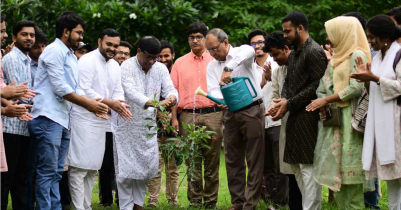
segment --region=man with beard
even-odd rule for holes
[[[2,13],[1,14],[1,47],[5,47],[4,46],[8,37],[8,35],[6,31],[6,23],[5,18],[6,20],[6,15]],[[8,45],[7,45],[5,49],[1,49],[1,55],[4,56],[11,51],[14,46],[14,41],[12,44]]]
[[[196,90],[200,85],[203,90],[207,90],[207,65],[214,59],[206,49],[205,44],[205,39],[208,28],[203,22],[195,22],[190,25],[187,30],[188,42],[192,51],[177,59],[172,69],[171,77],[175,87],[178,91],[181,99],[178,105],[172,109],[172,124],[176,129],[180,135],[184,136],[189,134],[184,128],[182,123],[193,124],[193,111],[195,115],[196,124],[200,126],[207,126],[209,130],[213,131],[217,133],[213,138],[207,142],[210,148],[202,148],[202,157],[197,159],[195,163],[196,170],[200,173],[195,173],[191,176],[188,176],[188,197],[191,206],[198,207],[203,204],[206,208],[215,208],[218,199],[219,179],[220,154],[223,135],[223,126],[222,111],[218,108],[214,102],[200,95],[195,95]],[[202,161],[204,164],[204,172],[202,177]],[[194,96],[196,99],[196,106],[194,111]],[[181,112],[178,120],[178,112]]]
[[[6,31],[6,23],[5,18],[6,20],[6,15],[2,13],[1,14],[1,47],[3,47],[5,44],[8,37],[8,35]],[[5,52],[4,54],[3,50],[2,48],[1,52],[1,53],[4,57]]]
[[[113,203],[113,188],[115,177],[114,169],[113,144],[113,134],[111,130],[111,126],[106,127],[106,140],[105,145],[106,143],[105,149],[104,156],[101,168],[99,171],[99,200],[100,204],[106,208],[110,208]],[[130,58],[130,54],[132,47],[128,42],[124,41],[120,41],[120,43],[115,53],[114,60],[117,61],[120,66],[126,60]],[[115,202],[118,206],[118,189],[115,192]]]
[[[71,133],[70,148],[68,157],[69,169],[69,183],[73,208],[78,210],[91,209],[92,191],[97,171],[101,168],[105,149],[105,142],[106,136],[105,129],[110,126],[107,120],[98,118],[86,109],[78,105],[73,104],[71,114]],[[124,93],[121,84],[121,73],[119,65],[113,58],[119,45],[120,39],[119,33],[113,29],[106,29],[102,31],[98,40],[98,49],[82,56],[78,63],[79,75],[78,86],[85,92],[86,96],[92,99],[101,98],[101,102],[107,105],[116,113],[118,113],[125,120],[130,120],[132,117],[127,105],[123,104],[124,100]]]
[[[148,186],[149,197],[148,198],[148,207],[156,207],[157,205],[160,193],[162,174],[164,164],[165,165],[166,181],[166,196],[168,201],[170,205],[178,206],[177,194],[178,190],[179,170],[176,164],[174,157],[168,162],[165,162],[161,151],[159,149],[159,170],[157,176],[154,178],[150,179]],[[173,60],[175,55],[173,45],[169,42],[165,40],[160,41],[161,45],[161,51],[159,55],[159,62],[164,64],[170,72],[173,64]],[[158,139],[157,137],[159,147],[166,142],[168,136],[163,132],[158,132]],[[159,131],[164,129],[162,125],[158,125]],[[167,120],[171,120],[171,114]],[[163,101],[163,98],[159,99]]]
[[[61,209],[59,189],[59,182],[62,176],[65,159],[69,146],[70,141],[69,122],[69,113],[71,109],[71,103],[79,105],[100,117],[105,117],[108,110],[108,106],[100,102],[101,98],[89,99],[85,94],[77,85],[78,75],[77,60],[71,48],[76,47],[83,38],[84,29],[86,25],[82,18],[75,13],[71,12],[64,12],[56,19],[56,40],[44,50],[39,59],[39,65],[35,77],[35,84],[34,89],[37,95],[33,101],[35,105],[32,110],[33,120],[28,123],[29,132],[38,144],[37,158],[36,197],[36,207],[42,210],[57,209]]]
[[[116,56],[115,54],[114,59],[119,63],[120,67],[122,63],[126,60],[130,58],[132,58],[131,57],[130,53],[133,48],[131,44],[130,44],[126,41],[121,41],[119,47],[117,49]]]
[[[161,43],[161,49],[162,49],[159,55],[159,59],[158,61],[164,64],[165,64],[169,71],[170,72],[171,72],[173,65],[173,61],[175,57],[175,53],[173,45],[168,41],[164,40],[162,40]]]
[[[143,209],[144,199],[147,189],[148,183],[150,178],[156,177],[158,170],[158,151],[157,136],[153,133],[153,129],[149,130],[146,126],[148,119],[156,120],[155,111],[152,102],[153,99],[157,100],[161,97],[166,98],[161,102],[168,108],[175,105],[178,100],[178,94],[173,85],[166,67],[157,61],[161,48],[159,40],[152,36],[145,36],[138,41],[137,55],[124,62],[122,66],[122,84],[125,94],[126,103],[131,106],[133,120],[128,121],[119,115],[112,115],[112,129],[114,136],[114,150],[116,179],[119,196],[119,206],[121,210],[138,210]],[[150,126],[156,126],[153,122]]]
[[[5,116],[3,118],[3,134],[6,158],[8,162],[8,172],[1,173],[1,209],[7,209],[9,191],[11,192],[12,204],[13,209],[25,209],[27,201],[27,179],[29,159],[29,145],[30,141],[27,123],[19,120],[18,118],[12,118]],[[35,22],[25,20],[16,23],[13,28],[13,34],[12,38],[15,45],[11,52],[6,55],[2,60],[2,64],[4,72],[4,83],[9,84],[15,81],[15,86],[28,82],[26,87],[31,88],[31,75],[30,64],[31,60],[28,55],[29,51],[35,42]],[[32,100],[28,99],[29,100],[19,100],[19,103],[30,104]]]
[[[78,61],[83,55],[85,55],[87,53],[91,52],[93,49],[92,45],[88,43],[85,44],[84,42],[80,42],[78,47],[74,49],[74,54],[77,58]]]
[[[306,16],[300,11],[295,11],[288,14],[282,21],[284,36],[294,47],[294,51],[292,51],[288,58],[288,67],[287,74],[282,93],[282,98],[273,100],[275,102],[274,109],[270,109],[267,114],[271,116],[273,120],[280,120],[289,111],[288,121],[286,127],[286,140],[284,156],[284,162],[290,163],[302,195],[304,209],[316,210],[321,208],[321,186],[316,183],[312,175],[314,151],[317,140],[317,134],[319,115],[318,111],[312,112],[308,112],[305,108],[311,101],[317,99],[316,90],[327,66],[327,58],[323,50],[309,35],[308,30],[309,22]]]
[[[208,64],[207,71],[207,84],[209,94],[217,98],[223,99],[220,87],[231,82],[233,77],[249,77],[256,91],[249,90],[255,96],[252,103],[235,112],[226,111],[224,115],[225,125],[224,134],[224,138],[225,157],[229,190],[231,197],[231,202],[233,205],[229,210],[247,210],[254,209],[259,201],[261,194],[263,175],[264,145],[264,136],[265,118],[263,114],[265,110],[262,97],[264,97],[260,86],[261,80],[261,71],[256,70],[253,65],[254,61],[255,51],[250,45],[243,45],[239,47],[232,47],[229,43],[227,34],[218,27],[209,31],[206,37],[206,48],[215,59]],[[248,169],[248,174],[246,174],[246,170],[245,159]],[[222,108],[227,109],[227,106],[219,105]]]
[[[284,37],[284,33],[281,31],[276,31],[271,33],[266,37],[265,44],[263,51],[270,54],[273,59],[280,66],[273,71],[271,77],[271,92],[270,101],[281,98],[282,91],[284,83],[287,73],[287,65],[288,57],[291,51],[288,40]],[[302,210],[302,196],[298,187],[294,174],[291,169],[290,165],[284,162],[283,161],[285,142],[286,123],[288,116],[288,112],[281,120],[280,136],[278,152],[279,152],[279,168],[278,172],[285,174],[288,178],[288,185],[279,183],[279,187],[281,191],[287,190],[288,192],[287,196],[288,196],[287,204],[291,210]],[[274,106],[274,103],[271,103],[270,107]]]

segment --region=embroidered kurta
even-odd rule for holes
[[[312,112],[305,111],[305,107],[313,100],[316,99],[316,90],[319,86],[319,82],[323,75],[327,66],[327,58],[323,50],[310,36],[305,43],[301,47],[293,49],[288,58],[287,76],[284,85],[282,95],[285,98],[289,101],[288,111],[290,112],[287,122],[286,129],[286,142],[284,156],[284,162],[292,164],[313,164],[313,159],[314,151],[317,139],[317,126],[319,118],[318,111]]]
[[[123,63],[121,67],[122,71],[122,85],[124,90],[126,103],[131,106],[130,110],[134,119],[126,121],[117,115],[113,115],[112,124],[112,130],[114,134],[114,156],[116,176],[124,178],[145,180],[157,176],[159,163],[157,136],[155,135],[148,139],[145,135],[155,133],[147,128],[144,126],[150,122],[144,119],[149,118],[155,119],[154,108],[150,107],[145,108],[146,102],[150,99],[154,99],[158,100],[160,96],[167,98],[171,95],[175,95],[178,102],[178,93],[173,84],[170,78],[168,70],[164,64],[156,62],[146,74],[135,56]]]
[[[342,184],[360,184],[364,182],[365,178],[365,174],[362,168],[362,155],[363,135],[353,130],[351,123],[354,107],[357,107],[357,101],[363,89],[363,83],[359,83],[354,79],[350,79],[349,86],[338,93],[341,100],[350,102],[348,106],[341,108],[342,114],[342,125],[339,127],[330,126],[324,127],[321,121],[319,121],[318,129],[318,138],[314,155],[314,167],[313,176],[318,183],[334,191],[339,192]],[[333,83],[333,66],[329,65],[323,78],[321,79],[319,87],[316,91],[318,98],[323,98],[334,94]],[[365,55],[362,51],[358,50],[352,54],[350,62],[350,73],[356,73],[354,67],[355,63],[355,59],[358,55],[363,58],[364,62],[367,60]],[[335,104],[330,104],[334,106]]]
[[[104,155],[106,134],[105,130],[110,126],[109,121],[98,117],[93,113],[78,105],[73,104],[70,116],[71,120],[70,123],[71,131],[70,146],[68,158],[69,165],[78,168],[90,170],[98,170],[101,168]],[[124,93],[121,84],[121,72],[119,64],[113,59],[106,61],[98,49],[82,56],[78,63],[79,75],[78,85],[85,93],[85,95],[91,99],[100,98],[106,98],[112,100],[124,100]]]

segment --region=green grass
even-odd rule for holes
[[[217,207],[220,209],[225,210],[231,207],[231,199],[228,188],[226,171],[224,157],[224,153],[222,150],[220,158],[220,170],[219,177],[220,181],[219,185],[218,200]],[[189,202],[187,198],[187,180],[188,179],[184,178],[178,192],[178,202],[181,207],[179,208],[173,208],[176,209],[196,209],[194,208],[188,208]],[[162,185],[161,194],[159,200],[158,207],[154,210],[174,209],[169,206],[167,200],[165,196],[165,176],[163,171],[162,181]],[[334,210],[338,209],[336,203],[328,203],[328,192],[327,188],[323,187],[322,196],[322,210]],[[387,186],[385,181],[381,181],[381,187],[382,196],[380,200],[379,205],[383,210],[388,210],[387,190]],[[105,208],[99,205],[98,187],[98,183],[96,180],[92,196],[92,210],[100,210]],[[185,174],[185,167],[182,165],[180,168],[180,178],[179,183],[180,183]],[[267,209],[268,204],[266,204],[262,201],[258,204],[257,209]],[[118,208],[116,204],[113,203],[112,210],[117,210]],[[11,209],[11,197],[9,201],[8,209]],[[147,196],[146,194],[145,203],[145,210],[147,203]]]
[[[227,179],[227,175],[225,165],[224,157],[224,153],[222,150],[220,158],[220,164],[219,177],[220,181],[219,185],[218,200],[217,207],[220,209],[225,210],[231,207],[231,199],[228,188]],[[187,196],[187,179],[185,178],[179,188],[178,197],[178,202],[181,208],[174,208],[177,209],[195,209],[188,207],[189,203]],[[167,200],[165,196],[165,176],[163,171],[162,182],[162,187],[158,205],[157,210],[168,209],[174,209],[169,206]],[[322,210],[334,210],[338,209],[336,203],[328,203],[328,189],[323,186],[322,197]],[[379,206],[384,210],[388,210],[387,191],[387,187],[386,182],[382,181],[382,197],[380,200]],[[92,204],[93,202],[92,208],[95,210],[99,210],[104,208],[99,205],[98,194],[98,185],[96,181],[92,199],[93,197]],[[268,204],[266,204],[262,201],[258,204],[257,209],[267,209]],[[180,168],[180,183],[185,174],[185,167],[182,165]],[[117,205],[113,204],[112,210],[118,210]],[[147,200],[147,196],[146,194],[145,203],[145,210],[146,208]]]

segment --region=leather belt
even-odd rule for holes
[[[260,105],[263,104],[263,99],[259,99],[253,102],[247,106],[239,110],[235,111],[236,112],[242,111],[250,108],[254,106]]]
[[[212,113],[213,112],[217,112],[221,111],[221,109],[217,107],[211,107],[207,108],[195,109],[195,113],[204,114]],[[189,113],[193,113],[193,109],[182,109],[182,111]]]

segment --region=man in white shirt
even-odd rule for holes
[[[288,179],[284,174],[280,172],[279,151],[279,141],[280,137],[281,121],[273,121],[269,115],[265,119],[265,148],[264,171],[264,182],[262,186],[262,196],[267,201],[273,201],[276,207],[285,206],[288,204]],[[265,31],[259,29],[255,29],[248,34],[248,42],[255,51],[255,61],[253,64],[255,70],[261,71],[261,75],[262,81],[260,85],[262,89],[265,108],[267,110],[270,106],[272,102],[271,100],[272,90],[272,81],[271,74],[278,69],[278,65],[269,54],[263,51],[265,39],[267,35]],[[271,209],[275,209],[272,206]]]
[[[110,126],[108,121],[97,117],[82,107],[73,105],[71,114],[71,132],[70,149],[68,157],[69,167],[70,165],[69,176],[71,197],[74,209],[82,210],[91,208],[91,201],[92,191],[96,173],[101,167],[105,149],[105,129]],[[120,42],[120,35],[115,29],[106,29],[102,31],[98,40],[98,49],[82,56],[78,63],[79,73],[79,77],[78,85],[84,91],[86,96],[90,98],[101,98],[101,102],[107,105],[125,120],[131,119],[132,117],[127,105],[123,104],[124,100],[124,92],[121,83],[121,71],[118,63],[113,59]]]
[[[240,110],[235,112],[231,112],[227,111],[224,116],[225,122],[224,136],[225,158],[227,170],[228,185],[231,196],[231,201],[233,205],[229,210],[242,209],[246,210],[255,208],[260,198],[263,174],[264,146],[264,118],[263,114],[265,109],[262,98],[262,91],[260,86],[261,80],[261,71],[258,71],[253,68],[253,62],[255,53],[253,48],[248,45],[243,45],[239,47],[232,47],[229,43],[227,35],[223,30],[216,28],[209,31],[206,37],[206,47],[210,53],[216,60],[211,61],[208,65],[207,70],[207,84],[209,94],[217,98],[223,99],[219,84],[224,85],[230,82],[232,77],[249,77],[257,93],[250,92],[257,95],[253,100],[254,102]],[[246,180],[246,175],[245,156],[247,161],[248,171],[248,177]],[[227,106],[220,106],[220,108],[227,109]]]

